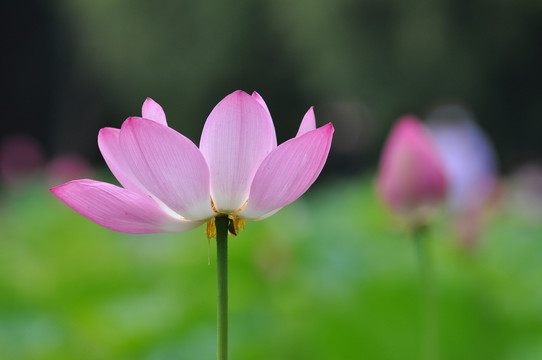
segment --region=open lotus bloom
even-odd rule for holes
[[[398,213],[416,222],[424,221],[426,210],[442,201],[446,193],[446,181],[444,168],[438,152],[430,137],[421,123],[415,117],[405,116],[398,121],[392,130],[382,153],[377,181],[377,189],[384,202]]]
[[[328,156],[334,130],[331,123],[316,129],[313,108],[309,109],[302,121],[297,136],[277,146],[275,130],[268,108],[257,92],[251,96],[240,90],[225,97],[213,110],[204,125],[199,148],[190,140],[167,125],[165,114],[160,105],[148,98],[142,106],[142,117],[131,117],[124,121],[120,129],[104,128],[98,134],[98,145],[107,165],[123,187],[88,179],[76,180],[50,189],[56,196],[81,215],[111,230],[129,233],[182,232],[196,227],[220,214],[229,216],[234,220],[244,219],[257,220],[270,216],[302,195],[318,177]]]

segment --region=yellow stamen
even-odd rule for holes
[[[234,236],[238,234],[240,230],[243,230],[245,225],[245,221],[244,219],[232,216],[229,216],[229,232]],[[215,218],[207,220],[205,232],[209,243],[211,239],[216,239],[216,229]]]
[[[236,234],[238,234],[240,230],[243,230],[245,225],[245,220],[241,218],[236,217],[232,217],[233,225],[234,229]]]
[[[211,219],[207,221],[205,233],[206,233],[208,240],[209,242],[211,238],[216,238],[216,231],[215,218],[211,218]]]

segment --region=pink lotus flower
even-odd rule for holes
[[[399,120],[392,130],[382,154],[377,182],[377,189],[383,200],[394,210],[400,214],[410,217],[416,217],[415,221],[424,221],[418,217],[423,216],[424,210],[443,200],[446,194],[446,183],[444,167],[437,150],[425,129],[416,117],[406,116]]]
[[[235,219],[260,220],[273,214],[302,195],[317,178],[328,156],[334,129],[331,123],[316,129],[313,108],[309,109],[302,121],[297,136],[278,146],[273,123],[265,102],[255,91],[252,96],[237,90],[225,98],[213,109],[204,126],[199,148],[190,140],[168,126],[161,106],[149,98],[143,104],[141,117],[129,117],[122,125],[121,129],[105,128],[99,132],[98,143],[101,153],[112,172],[123,187],[88,179],[76,180],[50,189],[56,196],[81,215],[111,230],[128,233],[180,232],[194,228],[220,214],[225,214]]]

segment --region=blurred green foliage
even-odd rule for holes
[[[213,359],[216,351],[216,280],[215,245],[212,241],[209,249],[202,227],[186,233],[136,236],[111,232],[79,216],[48,192],[42,183],[3,194],[0,213],[0,358],[22,360],[83,359],[168,359]],[[372,179],[356,178],[348,181],[328,179],[299,200],[266,220],[247,223],[244,231],[230,240],[230,329],[231,359],[420,359],[420,295],[415,253],[410,239],[374,197]],[[443,359],[496,359],[533,360],[542,358],[542,288],[540,283],[542,243],[542,225],[529,223],[503,210],[494,214],[481,242],[469,251],[451,237],[448,223],[441,217],[431,234],[431,250],[434,262],[439,314],[439,349]]]

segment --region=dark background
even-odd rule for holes
[[[493,141],[505,172],[527,161],[537,161],[541,158],[542,110],[542,3],[538,1],[465,1],[449,0],[405,2],[400,0],[272,1],[135,1],[41,1],[5,2],[2,13],[2,107],[4,119],[0,139],[16,133],[26,133],[38,139],[49,156],[70,152],[84,156],[95,164],[102,164],[96,144],[98,129],[105,126],[119,127],[126,117],[139,114],[143,100],[150,96],[164,107],[170,125],[198,143],[204,121],[215,104],[233,90],[257,91],[264,97],[275,121],[279,142],[292,137],[306,109],[314,104],[318,125],[333,121],[337,132],[328,171],[356,173],[368,166],[375,166],[383,139],[391,123],[404,113],[415,113],[423,118],[435,105],[451,102],[468,107]]]

